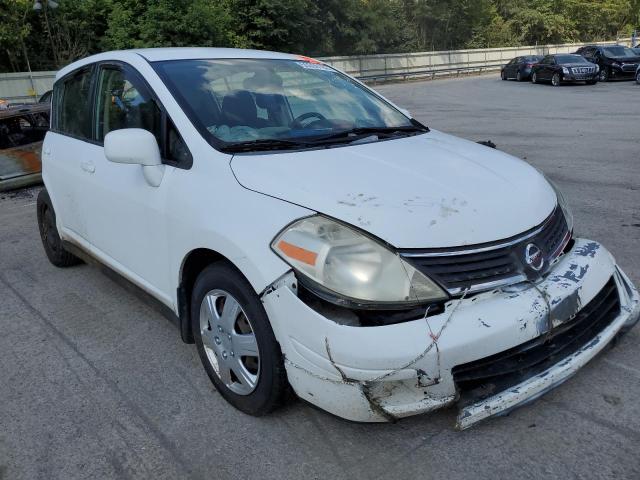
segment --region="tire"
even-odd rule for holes
[[[501,72],[501,78],[503,81],[507,81],[507,77],[505,72],[503,69]]]
[[[599,80],[601,82],[608,82],[610,78],[610,73],[609,69],[605,67],[600,71]]]
[[[40,235],[46,255],[51,263],[56,267],[65,268],[73,266],[82,263],[79,258],[65,250],[59,235],[56,224],[56,216],[50,198],[46,189],[42,189],[38,195],[36,204],[37,212],[37,218]]]
[[[636,80],[637,84],[640,84],[640,70],[636,72]]]
[[[561,83],[561,79],[560,74],[556,73],[552,76],[551,83],[554,87],[559,87]]]
[[[517,73],[516,79],[518,82],[522,82],[523,80],[522,74],[519,70]]]
[[[537,72],[533,72],[531,76],[531,79],[532,83],[536,84],[538,83]]]
[[[282,354],[261,301],[247,280],[230,264],[221,260],[205,268],[196,279],[191,300],[191,316],[193,335],[201,361],[210,379],[218,391],[232,406],[245,413],[255,416],[265,415],[284,403],[288,390],[288,383]],[[241,356],[234,353],[241,348],[256,355]],[[228,307],[234,313],[230,317]]]

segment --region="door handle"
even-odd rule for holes
[[[82,161],[81,164],[81,169],[89,173],[94,173],[95,171],[95,166],[93,162],[91,161]]]

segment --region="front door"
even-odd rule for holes
[[[95,110],[93,122],[94,137],[99,145],[100,154],[93,158],[91,181],[84,184],[85,190],[82,196],[88,199],[91,214],[88,223],[89,237],[92,245],[106,262],[170,306],[172,297],[169,279],[168,240],[165,210],[174,167],[166,165],[162,182],[156,187],[150,185],[144,178],[141,165],[115,164],[106,159],[102,145],[106,134],[113,130],[128,128],[142,128],[154,134],[162,145],[164,118],[160,106],[135,70],[127,65],[109,64],[99,66],[96,79]]]

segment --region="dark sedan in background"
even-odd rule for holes
[[[599,66],[588,61],[582,56],[574,54],[557,54],[545,56],[539,63],[535,64],[532,68],[531,78],[533,83],[550,82],[554,86],[559,86],[563,83],[585,82],[590,85],[594,84],[598,81],[599,75]]]
[[[579,48],[576,53],[583,56],[589,61],[599,65],[600,69],[600,73],[599,80],[603,82],[615,79],[631,79],[635,78],[635,73],[640,63],[640,55],[635,50],[622,45],[613,45],[611,46],[587,46]]]
[[[518,81],[528,80],[531,75],[531,70],[534,64],[538,63],[542,58],[543,56],[531,55],[529,56],[522,56],[514,58],[501,69],[501,76],[502,80],[516,79]]]

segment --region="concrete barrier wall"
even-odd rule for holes
[[[353,76],[368,79],[383,79],[386,75],[401,76],[429,75],[433,76],[471,70],[483,71],[496,70],[503,64],[516,56],[533,55],[541,55],[557,53],[571,53],[584,44],[561,44],[559,45],[530,46],[448,51],[417,52],[411,53],[358,56],[340,56],[319,58],[323,61]],[[56,71],[0,74],[0,97],[15,102],[33,102],[52,87]],[[630,45],[630,37],[614,41],[597,43],[603,45],[620,43]]]
[[[0,98],[9,100],[17,103],[21,102],[30,103],[36,101],[44,93],[52,88],[56,72],[54,71],[40,71],[42,72],[23,73],[6,73],[0,74]]]

